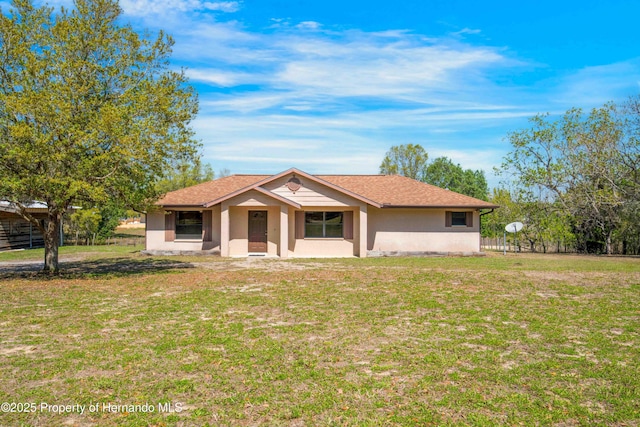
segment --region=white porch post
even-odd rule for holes
[[[286,205],[281,205],[280,212],[280,235],[279,254],[280,258],[288,258],[289,235],[288,234],[289,228],[288,213],[289,207]]]
[[[359,256],[362,258],[367,257],[368,235],[367,212],[367,204],[360,205],[359,218]]]
[[[220,251],[222,257],[229,257],[229,241],[230,233],[229,210],[229,205],[224,201],[221,205],[221,219],[220,242]]]

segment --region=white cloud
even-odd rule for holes
[[[230,13],[237,12],[240,8],[239,2],[233,1],[222,1],[220,2],[203,2],[202,5],[204,9],[221,11],[223,12]]]
[[[234,86],[253,79],[246,73],[235,72],[215,69],[187,69],[186,72],[187,77],[192,81],[202,82],[216,86],[225,87]]]
[[[219,1],[197,0],[120,0],[120,4],[125,13],[129,15],[136,16],[158,15],[173,14],[179,12],[216,11],[229,13],[238,11],[240,7],[240,3],[235,1]]]
[[[349,31],[338,33],[319,32],[307,33],[289,29],[280,33],[257,36],[231,24],[200,23],[187,31],[182,43],[176,46],[176,57],[218,64],[216,68],[226,68],[223,79],[218,71],[192,66],[191,76],[196,79],[226,86],[236,84],[259,84],[264,92],[278,91],[287,103],[283,108],[291,108],[291,100],[303,101],[305,109],[314,104],[323,109],[339,100],[352,97],[385,99],[389,102],[409,102],[424,103],[436,98],[444,99],[446,93],[460,101],[467,97],[470,89],[476,92],[494,86],[485,76],[485,70],[502,66],[509,62],[497,49],[459,44],[448,44],[446,40],[436,43],[402,31],[384,34]],[[299,108],[302,103],[294,101],[294,108]]]
[[[506,154],[504,150],[492,149],[488,149],[481,147],[461,150],[449,149],[443,149],[435,147],[428,150],[430,161],[440,157],[446,157],[450,159],[455,163],[461,165],[464,169],[481,170],[485,171],[486,178],[490,178],[489,174],[492,170],[494,166],[499,166],[504,155]]]
[[[462,28],[464,29],[451,33],[451,34],[456,36],[468,34],[480,34],[482,31],[478,29]]]
[[[383,156],[390,146],[409,142],[422,144],[433,158],[444,155],[466,168],[483,169],[489,178],[492,167],[498,165],[508,150],[503,140],[508,131],[526,127],[528,117],[550,110],[562,111],[571,106],[598,106],[616,96],[624,96],[639,92],[640,59],[582,69],[557,78],[520,86],[513,82],[545,64],[524,64],[513,59],[509,49],[483,44],[479,29],[464,28],[440,37],[426,36],[401,28],[373,32],[332,27],[325,22],[307,21],[297,22],[275,17],[271,26],[255,30],[233,13],[252,6],[250,2],[201,0],[120,0],[126,16],[137,25],[157,30],[161,28],[175,38],[173,61],[178,66],[186,66],[188,78],[199,87],[200,114],[194,124],[197,136],[204,144],[205,160],[211,161],[215,169],[228,167],[233,172],[274,172],[296,166],[314,173],[376,173]],[[71,0],[49,0],[50,4],[72,5]]]
[[[569,107],[573,106],[577,107],[590,108],[598,107],[609,101],[618,101],[626,99],[629,95],[635,95],[639,93],[640,69],[640,57],[612,64],[586,67],[568,75],[561,79],[557,85],[560,89],[552,98],[557,104]]]
[[[316,30],[317,30],[321,28],[321,24],[317,22],[313,21],[302,21],[304,22],[300,22],[296,27],[299,29]]]
[[[283,65],[283,70],[276,75],[277,84],[284,86],[290,85],[312,88],[334,96],[400,96],[423,93],[426,89],[440,91],[446,88],[464,87],[467,79],[474,73],[476,68],[501,61],[499,54],[486,50],[452,50],[441,47],[405,47],[394,45],[379,46],[362,44],[351,45],[346,53],[338,45],[331,55],[314,55],[309,58],[296,58]],[[465,80],[457,71],[469,69],[471,74]]]

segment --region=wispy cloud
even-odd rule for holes
[[[482,30],[476,29],[464,28],[462,29],[451,33],[452,35],[461,36],[467,34],[480,34]]]
[[[136,16],[141,16],[173,13],[180,12],[209,11],[216,11],[229,13],[238,11],[240,7],[240,3],[235,1],[219,1],[197,0],[120,0],[120,4],[126,14]]]
[[[421,143],[426,147],[442,144],[456,148],[446,152],[449,157],[467,167],[490,169],[499,149],[486,149],[490,145],[496,145],[503,135],[487,133],[486,129],[508,120],[516,120],[535,113],[514,106],[513,91],[501,87],[491,79],[492,70],[521,67],[520,63],[504,55],[502,49],[491,46],[478,46],[463,42],[457,37],[432,38],[401,29],[377,32],[368,32],[355,29],[339,30],[314,22],[282,23],[263,33],[251,32],[236,21],[197,20],[186,27],[179,23],[175,58],[189,65],[188,76],[200,89],[201,113],[194,126],[205,147],[205,160],[212,162],[215,168],[228,167],[236,172],[248,171],[275,172],[280,168],[297,166],[310,171],[331,173],[350,172],[375,173],[384,154],[391,145],[409,142]],[[491,140],[480,149],[458,135],[461,128],[480,132]]]
[[[562,104],[569,100],[576,106],[582,106],[590,108],[597,107],[607,102],[640,93],[640,56],[626,61],[606,65],[586,67],[561,78],[557,85],[560,89],[552,96],[553,102]]]
[[[561,112],[573,106],[590,107],[640,91],[640,57],[616,63],[564,71],[563,75],[536,80],[534,72],[548,66],[533,59],[522,59],[511,47],[491,45],[482,29],[448,26],[449,32],[438,36],[421,34],[406,28],[367,31],[356,28],[333,27],[331,23],[274,16],[261,29],[242,20],[242,12],[251,7],[251,2],[204,0],[120,0],[126,19],[130,19],[136,27],[165,30],[175,38],[173,61],[179,67],[187,67],[187,75],[199,91],[200,113],[194,125],[198,138],[203,142],[205,157],[216,169],[228,168],[235,172],[273,172],[293,166],[319,173],[375,173],[389,146],[411,142],[423,144],[432,158],[445,155],[466,168],[484,169],[489,177],[492,166],[499,164],[509,148],[503,140],[507,132],[528,126],[527,118],[541,112]],[[71,0],[49,0],[50,4],[71,6]]]
[[[263,85],[263,89],[297,93],[307,99],[316,99],[320,105],[329,98],[370,97],[404,101],[423,102],[431,97],[425,95],[447,92],[463,94],[470,87],[490,84],[483,74],[483,70],[509,62],[496,48],[466,45],[445,40],[436,43],[424,40],[419,36],[403,32],[391,34],[369,33],[359,31],[310,33],[288,30],[278,34],[263,35],[259,40],[250,34],[235,38],[221,49],[202,53],[209,61],[221,64],[228,70],[226,82],[237,80],[241,84]],[[229,39],[229,29],[216,24],[210,24],[191,31],[191,37],[218,35],[216,40],[211,40],[211,45],[218,47],[220,38]],[[200,81],[218,82],[220,70],[196,67],[193,74]],[[229,75],[234,69],[240,74],[236,80]]]
[[[204,83],[222,87],[228,87],[255,81],[252,75],[248,73],[236,72],[219,69],[187,69],[186,74],[192,81]]]
[[[299,23],[296,27],[300,29],[316,30],[320,29],[322,25],[320,23],[313,21],[304,21]]]

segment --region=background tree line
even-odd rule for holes
[[[502,179],[501,185],[490,193],[483,172],[463,168],[446,157],[440,157],[429,163],[427,152],[418,144],[392,146],[380,165],[380,172],[386,174],[399,174],[497,204],[502,207],[483,219],[482,236],[502,237],[505,225],[514,221],[521,221],[526,225],[520,235],[528,249],[534,251],[572,251],[590,253],[603,253],[640,254],[640,97],[636,96],[619,105],[608,103],[587,113],[577,108],[572,108],[556,120],[548,114],[538,115],[530,119],[531,127],[508,133],[507,138],[513,148],[495,171]]]
[[[397,174],[460,193],[486,201],[488,197],[488,185],[483,170],[464,169],[447,157],[440,157],[428,162],[428,153],[420,144],[407,144],[405,145],[392,146],[385,156],[380,166],[380,173],[388,175]]]
[[[510,133],[507,137],[513,148],[496,172],[503,178],[502,188],[494,191],[493,200],[506,208],[488,220],[500,222],[507,213],[527,224],[523,232],[532,250],[545,249],[549,243],[563,242],[578,252],[636,254],[640,253],[640,143],[640,99],[636,96],[619,105],[608,103],[587,113],[577,108],[570,109],[560,118],[554,119],[548,114],[536,116],[530,119],[531,127]]]

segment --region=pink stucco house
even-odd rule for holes
[[[471,254],[480,253],[480,215],[499,207],[493,204],[397,175],[313,175],[294,168],[275,175],[233,175],[168,193],[157,202],[158,210],[148,213],[146,225],[146,249],[148,253],[167,252],[205,252],[219,254],[224,257],[243,257],[255,255],[278,257],[358,257],[406,254],[459,253]]]

